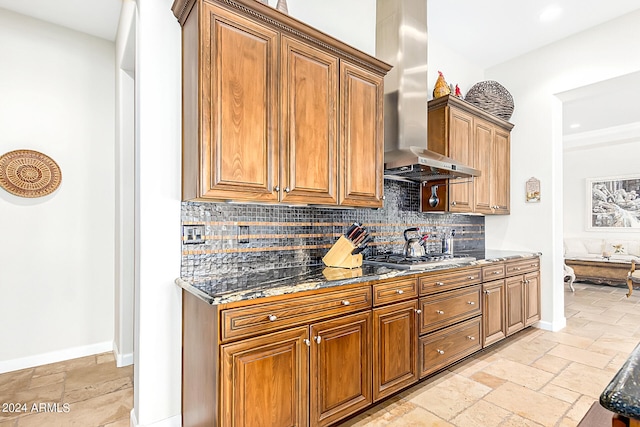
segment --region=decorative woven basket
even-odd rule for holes
[[[495,81],[483,81],[472,86],[465,96],[465,100],[470,103],[489,113],[497,116],[505,120],[509,120],[514,110],[514,105],[513,98],[509,92],[501,85]]]

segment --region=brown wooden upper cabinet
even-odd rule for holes
[[[428,102],[428,146],[430,150],[440,153],[480,170],[481,176],[470,179],[451,179],[446,182],[438,182],[438,197],[445,202],[435,210],[463,213],[509,214],[510,206],[510,134],[513,124],[486,112],[456,97],[446,96]],[[429,182],[422,190],[423,210],[434,210],[424,203],[430,196],[433,183]]]
[[[383,183],[383,78],[391,66],[326,35],[293,18],[255,0],[176,0],[172,8],[183,28],[183,200],[262,202],[272,202],[369,207],[382,207]]]

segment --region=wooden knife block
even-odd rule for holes
[[[345,236],[341,236],[334,244],[322,259],[323,263],[329,267],[350,268],[356,268],[362,266],[362,254],[351,255],[352,251],[356,248]]]

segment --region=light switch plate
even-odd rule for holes
[[[195,244],[204,243],[205,225],[183,225],[183,244]]]

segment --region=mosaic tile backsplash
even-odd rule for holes
[[[402,252],[404,243],[403,230],[410,227],[419,227],[421,231],[429,234],[427,248],[430,253],[440,252],[440,239],[444,233],[455,230],[453,241],[454,254],[484,254],[485,241],[484,237],[485,223],[483,216],[440,213],[419,213],[419,185],[394,181],[385,181],[385,207],[378,209],[341,209],[301,206],[238,204],[199,202],[182,202],[181,225],[204,225],[203,243],[194,244],[182,242],[181,277],[188,278],[216,277],[241,274],[275,268],[321,264],[321,258],[354,221],[361,224],[375,237],[363,253],[364,257],[386,252]]]

